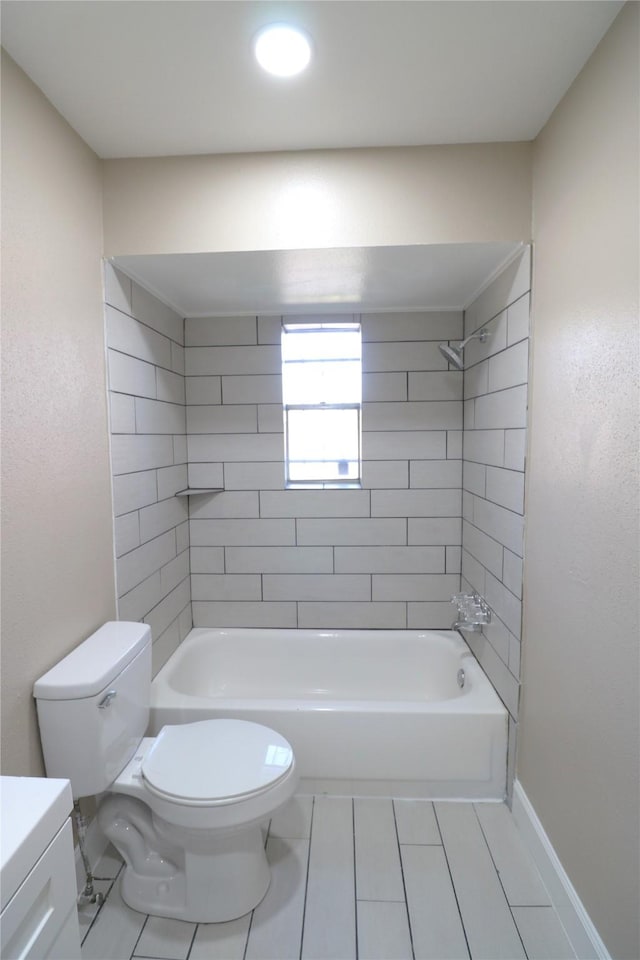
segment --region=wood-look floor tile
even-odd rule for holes
[[[356,896],[360,900],[404,901],[404,890],[392,802],[390,799],[354,799],[354,810],[356,867]]]

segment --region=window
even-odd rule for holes
[[[326,322],[284,323],[282,328],[282,361],[285,449],[285,480],[288,487],[360,487],[361,438],[361,332],[359,322]]]

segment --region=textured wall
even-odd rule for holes
[[[638,289],[639,49],[638,4],[628,2],[535,143],[534,196],[534,272],[532,326],[531,440],[528,471],[523,664],[524,683],[517,774],[564,866],[612,956],[631,959],[640,956],[638,921],[639,780],[638,467]]]
[[[3,365],[2,484],[2,765],[6,775],[41,775],[42,767],[32,691],[34,680],[115,613],[101,271],[102,234],[100,165],[93,154],[13,62],[2,55],[2,361]]]

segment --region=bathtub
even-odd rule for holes
[[[194,628],[152,682],[150,734],[155,736],[162,726],[211,718],[239,718],[266,724],[284,735],[294,748],[301,776],[300,792],[352,795],[466,799],[503,799],[506,785],[507,712],[461,636],[454,631],[221,629]]]

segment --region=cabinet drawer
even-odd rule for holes
[[[55,954],[57,937],[63,930],[66,948],[77,943],[77,953],[69,954],[66,960],[80,960],[80,948],[75,899],[76,883],[71,822],[67,820],[6,906],[1,915],[1,945],[0,954],[4,960],[43,960]],[[72,929],[72,935],[69,939],[69,923]]]

